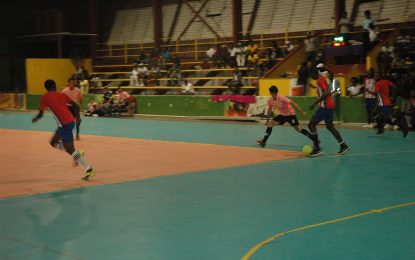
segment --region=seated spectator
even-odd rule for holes
[[[159,77],[160,79],[160,67],[154,64],[153,65],[150,69],[148,73],[147,85],[150,86],[159,86],[160,84]]]
[[[235,47],[233,51],[234,51],[236,59],[236,63],[237,67],[243,67],[245,66],[246,56],[246,47],[242,45],[243,44],[239,42],[236,47]]]
[[[249,52],[246,58],[247,62],[247,67],[249,71],[252,68],[257,69],[261,63],[261,61],[259,55],[255,52]]]
[[[185,94],[194,94],[196,93],[194,89],[193,88],[193,84],[187,80],[184,80],[182,84],[182,93]]]
[[[139,64],[138,65],[137,70],[138,86],[144,86],[146,85],[146,81],[148,76],[148,69],[146,65],[142,63],[141,63]]]
[[[211,46],[206,52],[206,63],[208,62],[212,62],[213,64],[214,67],[215,65],[215,56],[217,49],[217,47],[215,46]]]
[[[229,87],[229,88],[234,94],[238,94],[240,93],[240,89],[243,85],[242,80],[242,75],[240,71],[236,68],[232,73],[232,79],[225,82],[225,85]]]
[[[296,46],[290,41],[286,41],[286,53],[288,53],[294,49],[295,49]]]
[[[215,59],[218,67],[223,68],[230,65],[227,65],[231,62],[229,62],[230,56],[228,50],[229,49],[225,46],[227,45],[218,45],[215,56],[216,57]]]
[[[124,90],[123,91],[120,87],[117,92],[117,93],[119,96],[119,112],[122,112],[127,111],[129,116],[134,116],[135,111],[136,107],[136,102],[135,97]]]
[[[357,77],[353,77],[350,84],[347,88],[347,96],[357,96],[362,97],[364,92],[362,84],[360,84],[358,79]]]
[[[179,63],[175,63],[173,67],[169,70],[169,74],[170,80],[168,84],[168,86],[179,86],[179,84],[182,80],[181,69],[181,67]]]
[[[247,50],[245,50],[249,53],[255,53],[258,51],[258,47],[257,44],[253,43],[255,42],[249,41],[247,47],[246,46]]]
[[[170,52],[168,48],[164,48],[161,55],[161,67],[164,69],[166,69],[166,64],[171,61],[172,57]]]
[[[130,86],[139,86],[138,79],[138,64],[134,64],[134,66],[131,73],[130,80]]]
[[[84,115],[87,116],[91,116],[98,115],[98,104],[95,100],[91,99],[90,98],[87,106],[88,109],[84,111]]]

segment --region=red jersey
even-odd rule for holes
[[[375,91],[378,92],[378,105],[381,106],[389,106],[391,105],[390,94],[390,88],[393,87],[393,83],[388,80],[381,80],[376,83]]]
[[[323,91],[329,92],[330,91],[329,88],[326,78],[320,75],[317,81],[317,93],[320,98],[323,95]],[[330,95],[320,102],[320,107],[328,109],[333,109],[335,106],[334,100],[332,99],[331,95]]]
[[[75,121],[67,105],[70,104],[72,100],[65,94],[58,92],[48,92],[42,96],[40,100],[40,106],[39,110],[43,112],[47,108],[49,109],[56,120],[59,127],[69,124]]]

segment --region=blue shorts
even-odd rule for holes
[[[334,109],[328,109],[320,107],[314,114],[311,120],[317,122],[317,123],[324,120],[326,122],[333,122],[334,116]]]
[[[392,113],[392,107],[390,106],[379,106],[379,112],[386,116],[391,115]]]
[[[57,134],[61,137],[62,141],[62,143],[66,144],[67,143],[73,143],[73,135],[72,131],[75,125],[75,122],[73,122],[58,128],[56,131]]]

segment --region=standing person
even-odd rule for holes
[[[372,128],[374,127],[374,115],[376,107],[376,95],[370,93],[374,93],[375,91],[376,80],[374,78],[374,68],[370,68],[367,74],[367,78],[364,81],[364,89],[369,91],[364,91],[365,105],[368,117],[368,123],[365,125],[362,126]]]
[[[315,157],[323,154],[320,146],[320,142],[318,138],[317,128],[316,127],[320,121],[324,120],[327,128],[333,135],[340,144],[340,149],[337,154],[341,155],[345,153],[349,150],[349,147],[342,138],[340,134],[334,126],[333,121],[335,104],[330,92],[329,87],[327,81],[323,75],[319,75],[318,71],[315,68],[311,73],[311,77],[315,80],[317,80],[316,88],[317,88],[318,99],[317,99],[310,105],[310,109],[313,110],[315,105],[319,103],[319,109],[315,112],[308,125],[313,143],[313,150],[310,156]]]
[[[376,84],[375,91],[373,92],[367,89],[364,90],[378,97],[377,98],[379,113],[376,117],[377,125],[377,130],[378,128],[377,134],[381,134],[384,133],[385,123],[388,123],[392,125],[398,125],[402,132],[404,139],[408,133],[408,126],[406,122],[401,114],[399,114],[399,118],[393,119],[392,116],[392,103],[390,97],[390,93],[391,93],[390,89],[394,87],[393,83],[387,79],[384,78],[382,74],[376,72],[376,80],[377,80]]]
[[[79,88],[75,87],[75,81],[73,77],[69,78],[67,87],[63,90],[62,89],[62,93],[66,94],[73,101],[78,105],[69,107],[76,120],[76,139],[79,140],[80,138],[79,134],[80,132],[80,125],[82,120],[81,119],[80,113],[83,109],[83,104],[82,106],[83,100],[81,91]]]
[[[32,119],[32,123],[39,121],[42,117],[46,108],[48,108],[56,120],[58,127],[50,142],[53,147],[66,152],[72,156],[74,161],[85,169],[86,175],[81,179],[87,181],[97,174],[92,167],[83,156],[82,152],[75,150],[72,131],[74,127],[75,123],[74,119],[68,107],[68,103],[76,108],[77,104],[66,95],[62,93],[57,92],[56,87],[56,83],[50,79],[45,81],[44,85],[47,93],[42,96],[40,100],[40,105],[38,114]]]
[[[272,132],[272,128],[277,125],[282,125],[287,122],[298,132],[306,136],[312,140],[309,131],[300,128],[298,120],[295,113],[294,107],[302,114],[300,115],[305,115],[301,108],[293,101],[286,97],[278,94],[278,88],[275,86],[270,86],[269,91],[271,96],[268,101],[268,115],[267,120],[265,124],[267,126],[265,135],[263,138],[256,141],[261,147],[265,147],[267,141]],[[279,108],[280,114],[275,117],[270,121],[270,117],[275,108]]]

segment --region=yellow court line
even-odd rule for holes
[[[334,223],[340,222],[351,219],[356,218],[367,215],[378,213],[382,213],[389,210],[415,205],[415,200],[414,202],[410,202],[379,209],[375,209],[364,212],[358,214],[345,217],[337,219],[335,219],[323,222],[302,227],[283,232],[270,237],[252,248],[240,259],[245,260],[247,260],[257,251],[262,247],[267,244],[271,242],[277,238],[281,237],[287,234],[293,233],[316,227]]]

